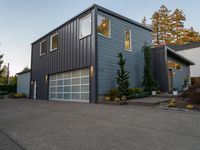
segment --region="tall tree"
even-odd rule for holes
[[[151,46],[147,45],[147,43],[145,42],[143,47],[142,49],[144,53],[144,58],[145,62],[144,67],[144,73],[143,80],[144,90],[149,92],[152,91],[154,84],[154,82],[152,70],[152,57],[151,50]]]
[[[144,17],[141,23],[141,24],[146,26],[147,24],[147,20],[145,16]]]
[[[154,13],[151,19],[152,19],[152,23],[153,37],[153,44],[154,46],[159,45],[160,45],[160,20],[159,22],[160,17],[158,12],[154,12]]]
[[[125,68],[126,61],[123,57],[122,53],[119,53],[118,56],[119,61],[118,62],[119,68],[117,72],[117,76],[118,75],[116,79],[117,79],[119,93],[120,99],[123,96],[127,96],[128,94],[129,80],[128,82],[129,77],[129,73]]]
[[[169,44],[170,42],[170,38],[171,34],[170,33],[171,29],[170,22],[170,10],[168,10],[168,8],[164,5],[162,5],[158,11],[159,15],[160,31],[160,40],[161,44]]]
[[[171,43],[181,44],[181,39],[184,35],[184,21],[186,21],[186,18],[182,10],[176,9],[175,10],[171,15],[171,21],[170,21],[172,29],[172,39]]]

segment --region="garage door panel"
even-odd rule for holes
[[[81,69],[83,70],[79,70],[61,73],[50,76],[49,81],[49,99],[51,100],[55,100],[74,101],[88,101],[89,103],[89,69]]]

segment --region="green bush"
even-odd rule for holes
[[[0,85],[0,91],[7,91],[9,93],[15,93],[16,91],[16,85]]]
[[[18,93],[14,94],[16,93],[12,93],[8,96],[11,98],[26,98],[26,94],[24,93]]]
[[[110,98],[110,100],[114,101],[115,99],[115,97],[119,97],[119,90],[116,88],[112,88],[114,89],[110,89],[109,93],[108,91],[108,95]]]
[[[143,98],[149,96],[151,94],[148,92],[142,92],[138,93],[134,93],[128,96],[128,99]]]
[[[128,95],[130,95],[143,92],[143,89],[141,88],[129,88],[128,91]]]
[[[0,95],[8,95],[10,93],[7,91],[0,91]]]

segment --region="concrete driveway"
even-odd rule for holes
[[[119,106],[95,104],[76,103],[62,102],[21,99],[16,100],[7,99],[5,100],[0,100],[0,149],[5,150],[20,150],[24,149],[31,150],[99,150],[169,150],[200,150],[200,113],[196,112],[188,112],[166,111],[158,110],[157,108],[136,106]]]

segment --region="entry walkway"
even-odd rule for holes
[[[129,100],[127,101],[128,105],[134,105],[149,106],[155,106],[163,102],[165,102],[169,101],[169,98],[165,97],[164,98],[162,97],[147,97],[145,98],[135,99]]]

